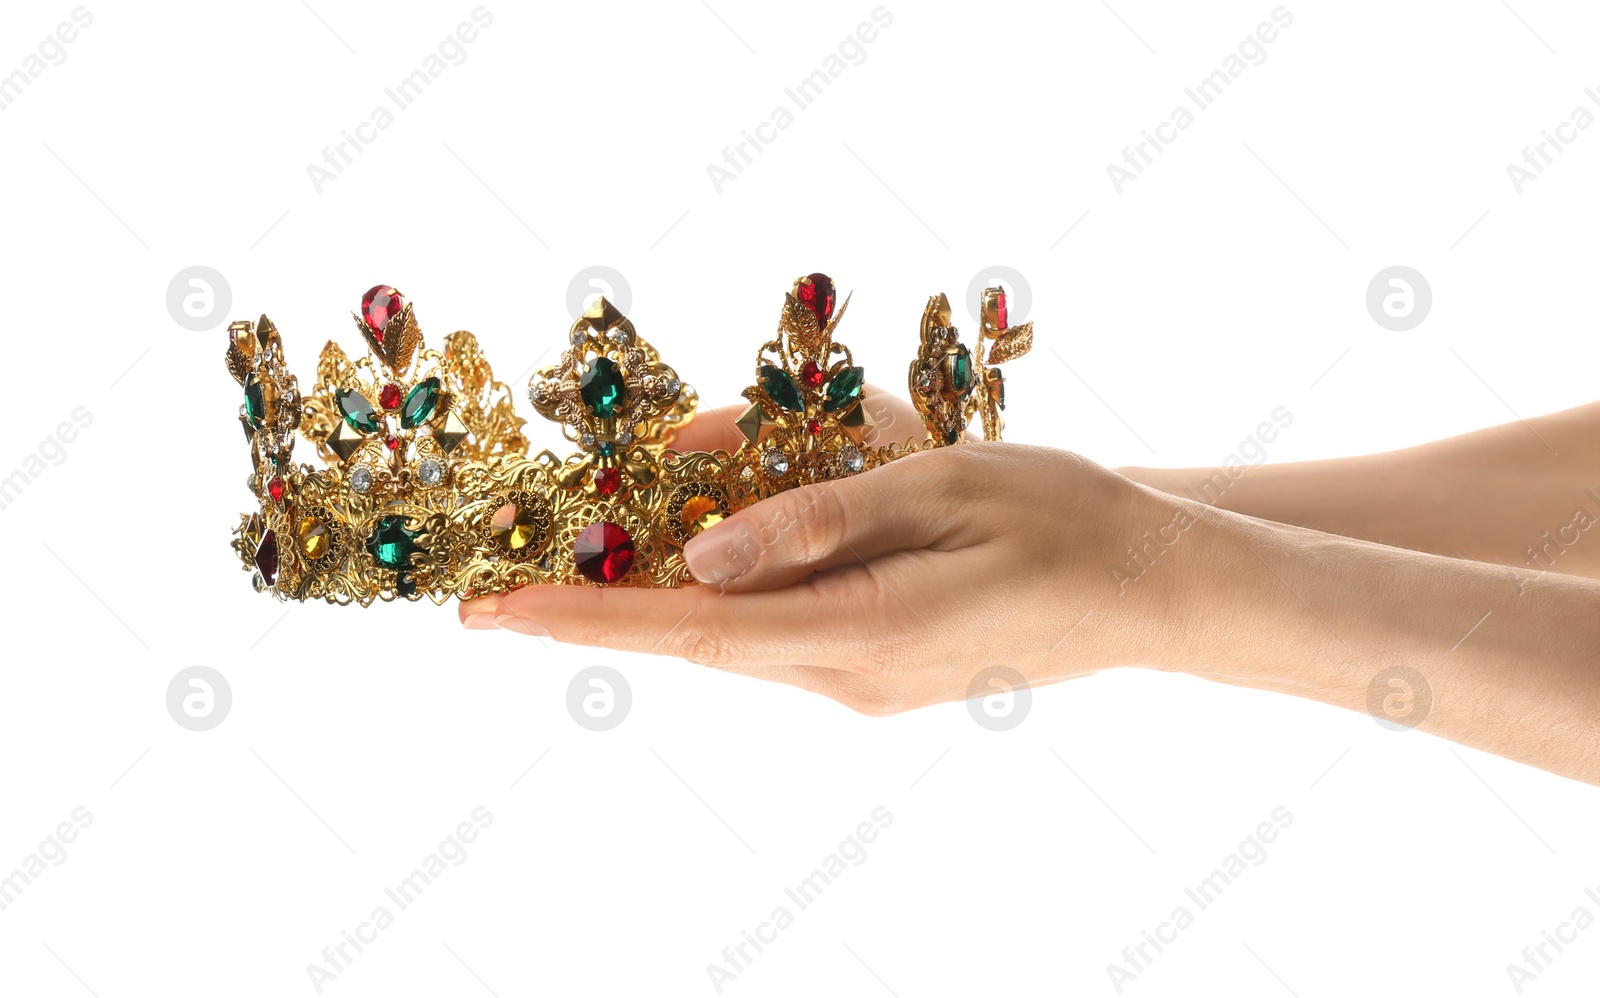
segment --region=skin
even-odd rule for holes
[[[1576,509],[1600,519],[1600,404],[1386,454],[1247,469],[1218,494],[1200,488],[1217,469],[1111,471],[1068,451],[984,441],[912,455],[865,475],[791,491],[741,511],[691,541],[685,555],[701,586],[664,590],[539,586],[461,603],[466,627],[507,629],[568,642],[680,657],[723,670],[799,686],[876,717],[991,691],[971,684],[983,669],[1003,665],[1034,687],[1125,665],[1183,672],[1230,684],[1287,693],[1381,716],[1591,784],[1600,782],[1600,538],[1576,527]],[[678,437],[679,449],[734,448],[732,409],[705,414]],[[902,439],[921,423],[907,403],[873,391],[880,440]],[[1404,685],[1374,682],[1395,664],[1414,671]],[[1562,529],[1574,540],[1531,555]]]

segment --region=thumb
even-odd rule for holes
[[[897,551],[937,545],[959,529],[953,476],[959,472],[946,454],[936,451],[911,455],[862,475],[788,491],[748,507],[691,539],[685,548],[686,561],[696,580],[730,593],[782,588],[827,569],[864,562]]]

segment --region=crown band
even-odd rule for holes
[[[1023,356],[1032,346],[1032,323],[1008,326],[1003,288],[985,290],[977,346],[961,344],[944,294],[929,299],[922,318],[920,349],[910,368],[910,394],[929,434],[924,439],[871,446],[864,371],[833,335],[846,310],[828,276],[816,273],[799,279],[785,299],[777,336],[758,350],[756,383],[742,393],[749,405],[736,422],[744,440],[735,452],[678,452],[671,441],[696,415],[698,396],[603,296],[573,323],[561,361],[535,371],[527,394],[538,414],[557,423],[576,451],[563,459],[547,449],[531,456],[507,385],[497,381],[473,334],[462,330],[445,337],[443,351],[427,350],[412,307],[396,289],[381,285],[367,292],[355,321],[369,353],[352,361],[332,340],[322,349],[314,389],[305,396],[285,362],[280,336],[269,318],[230,325],[226,365],[245,393],[239,416],[250,444],[253,472],[246,483],[259,504],[235,527],[233,546],[256,587],[280,598],[370,605],[374,600],[467,598],[533,584],[579,584],[669,588],[694,583],[682,554],[689,539],[740,509],[789,489],[859,474],[910,453],[962,443],[973,418],[981,416],[987,439],[999,440],[1006,396],[999,364]],[[316,448],[323,467],[291,462],[297,432]]]

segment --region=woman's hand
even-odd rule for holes
[[[675,656],[722,669],[801,686],[874,716],[969,696],[974,678],[990,666],[1007,666],[1035,686],[1127,662],[1132,647],[1152,662],[1183,629],[1185,573],[1174,564],[1155,564],[1134,584],[1118,584],[1115,571],[1128,572],[1129,552],[1145,532],[1182,538],[1184,502],[1149,490],[1068,452],[1009,444],[974,443],[912,455],[863,475],[786,492],[740,512],[692,540],[685,550],[689,567],[702,584],[677,590],[536,586],[462,603],[460,613],[470,628],[500,627],[572,643]]]

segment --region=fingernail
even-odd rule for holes
[[[479,630],[492,630],[497,628],[494,612],[479,612],[470,615],[464,620],[463,625],[466,629]]]
[[[742,523],[721,523],[691,539],[685,549],[685,557],[691,573],[703,584],[718,584],[737,579],[755,565],[757,551],[750,530]]]
[[[550,637],[549,632],[538,624],[525,618],[510,614],[502,614],[494,618],[494,625],[499,628],[534,637]]]

